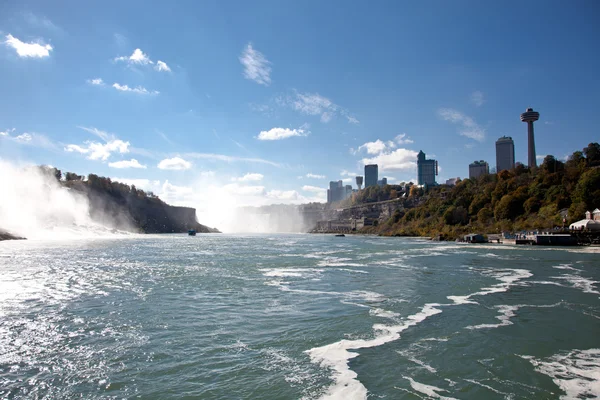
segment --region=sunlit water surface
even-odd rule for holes
[[[28,241],[0,242],[0,398],[202,398],[206,399],[383,398],[392,399],[447,398],[468,399],[591,398],[600,395],[600,252],[594,248],[568,249],[439,243],[416,239],[315,235],[180,235],[135,236],[69,241]]]

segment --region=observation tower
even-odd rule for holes
[[[528,168],[537,167],[536,158],[534,132],[533,122],[539,120],[539,112],[535,112],[532,108],[527,108],[526,112],[522,113],[520,116],[521,121],[528,123]]]

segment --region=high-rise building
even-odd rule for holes
[[[533,122],[539,120],[539,112],[535,112],[532,108],[527,108],[525,113],[522,113],[520,116],[521,121],[528,123],[528,165],[530,169],[537,166],[536,160],[536,156],[534,135],[534,131]]]
[[[386,177],[382,178],[383,179],[377,181],[378,186],[384,186],[388,184],[387,182],[387,178]]]
[[[327,191],[327,202],[330,203],[341,201],[351,196],[352,192],[352,186],[348,185],[344,186],[343,181],[339,180],[340,181],[330,181],[329,188]]]
[[[418,185],[436,185],[435,175],[438,175],[438,164],[436,160],[431,159],[427,160],[424,151],[420,151],[417,158],[418,178]]]
[[[365,165],[364,169],[365,173],[365,188],[372,186],[376,186],[377,185],[378,177],[378,165],[376,164],[371,164],[369,165]]]
[[[479,176],[489,174],[489,167],[488,163],[482,160],[478,161],[474,161],[473,163],[469,164],[469,178],[478,178]]]
[[[503,170],[509,170],[513,169],[515,165],[514,144],[512,137],[503,136],[496,141],[496,172],[498,173]]]

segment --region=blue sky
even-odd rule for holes
[[[542,114],[536,125],[537,155],[552,154],[561,158],[599,139],[594,118],[600,106],[600,56],[598,50],[600,4],[595,1],[480,2],[459,0],[414,2],[281,1],[93,2],[2,1],[0,7],[0,158],[18,164],[49,164],[82,174],[93,173],[133,182],[177,204],[189,204],[209,211],[215,196],[228,196],[226,203],[232,205],[323,200],[328,182],[361,173],[364,162],[379,162],[380,174],[398,182],[416,178],[416,154],[420,150],[440,161],[439,181],[468,174],[468,163],[482,159],[495,166],[495,140],[504,134],[514,137],[517,161],[526,161],[526,127],[518,117],[529,105]]]

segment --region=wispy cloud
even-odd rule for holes
[[[192,163],[183,159],[179,157],[170,158],[164,159],[159,162],[157,166],[159,169],[166,170],[187,170],[192,167]]]
[[[139,163],[136,159],[133,159],[129,160],[125,160],[109,163],[109,167],[114,168],[122,169],[129,168],[134,168],[145,169],[148,167],[145,165],[143,165]]]
[[[239,58],[239,60],[244,67],[244,78],[255,81],[255,82],[266,86],[270,85],[271,81],[270,75],[271,71],[270,63],[262,53],[254,49],[251,43],[248,43]]]
[[[270,129],[269,131],[261,131],[257,137],[258,140],[270,140],[268,141],[276,140],[280,140],[298,136],[299,137],[303,136],[307,136],[310,132],[307,132],[303,129],[297,129],[281,128],[278,127]]]
[[[471,102],[477,107],[481,107],[485,102],[484,95],[481,91],[475,91],[471,94],[470,98]]]
[[[398,135],[394,138],[394,142],[399,145],[410,144],[414,143],[414,141],[408,137],[406,133],[403,133]]]
[[[49,138],[43,134],[26,132],[19,134],[12,134],[17,130],[13,128],[5,131],[0,131],[0,138],[11,141],[20,145],[24,145],[28,146],[45,148],[51,150],[56,150],[57,148],[56,144]]]
[[[359,123],[358,119],[351,115],[348,110],[336,104],[328,98],[316,93],[303,93],[294,91],[293,95],[280,96],[275,100],[279,105],[291,107],[293,109],[307,115],[319,115],[321,122],[326,123],[338,116],[346,118],[349,123],[355,124]]]
[[[100,78],[95,78],[93,79],[88,79],[87,82],[88,83],[92,85],[104,86],[104,81]]]
[[[175,144],[165,133],[161,131],[157,131],[157,132],[165,141],[171,145],[175,145]]]
[[[33,43],[35,42],[27,43],[22,41],[15,37],[10,34],[7,34],[5,44],[9,47],[13,48],[17,53],[18,57],[28,58],[41,58],[48,57],[53,49],[51,45],[47,44]]]
[[[270,165],[276,167],[282,167],[282,165],[271,161],[259,158],[251,158],[232,156],[225,155],[221,154],[205,153],[197,153],[193,152],[191,153],[186,153],[184,156],[191,158],[202,159],[216,161],[221,161],[230,163],[237,162],[243,162],[265,164]]]
[[[442,108],[438,110],[438,115],[443,119],[452,123],[462,125],[459,129],[460,135],[482,142],[485,138],[485,129],[476,123],[474,119],[454,109],[448,108]]]
[[[327,177],[324,175],[315,174],[311,173],[307,173],[306,176],[307,178],[320,179],[324,179]]]
[[[41,28],[52,31],[55,33],[62,33],[62,29],[51,21],[51,20],[44,16],[39,16],[30,12],[24,12],[23,16],[26,22],[31,25],[36,27]]]
[[[156,66],[154,67],[155,69],[156,70],[160,72],[171,72],[171,70],[170,68],[165,62],[158,60]]]
[[[156,95],[160,93],[161,92],[155,91],[150,91],[145,88],[141,86],[138,86],[134,88],[132,88],[127,85],[122,85],[118,83],[113,83],[112,87],[119,91],[126,92],[131,92],[139,94],[148,95]]]
[[[359,174],[345,170],[342,170],[340,173],[341,176],[345,176],[354,177],[358,175],[360,175]]]
[[[259,173],[248,173],[241,177],[235,177],[230,180],[240,182],[255,181],[261,181],[264,177],[265,176]]]

